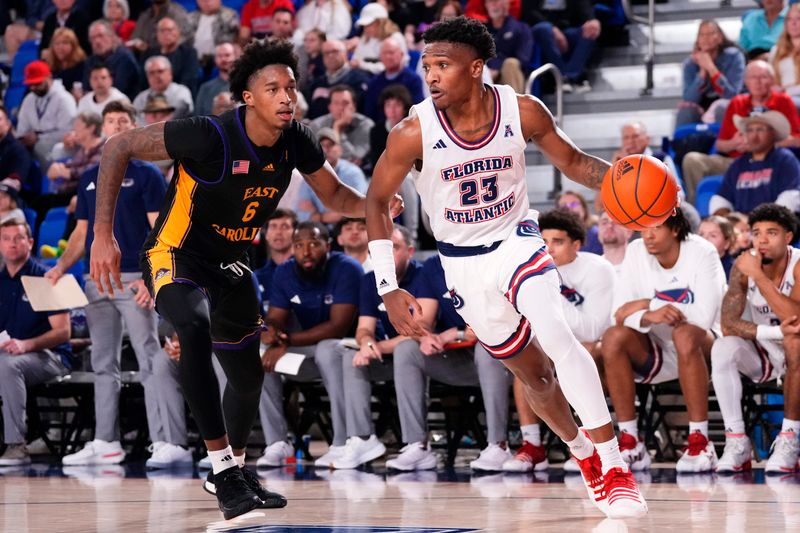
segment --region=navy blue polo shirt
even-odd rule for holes
[[[359,316],[369,316],[378,319],[376,324],[375,337],[378,340],[390,339],[399,335],[389,320],[382,298],[377,293],[374,271],[363,276],[361,282],[361,291],[359,307]],[[404,276],[399,282],[399,287],[415,295],[417,278],[422,271],[422,264],[415,260],[411,260]]]
[[[268,311],[272,281],[278,265],[275,261],[269,258],[263,267],[254,271],[254,273],[257,283],[258,290],[262,304],[262,309],[265,314]]]
[[[439,332],[455,327],[459,329],[465,329],[466,325],[464,321],[455,309],[445,280],[445,276],[438,253],[427,259],[423,265],[422,273],[419,277],[416,290],[416,297],[434,299],[438,301],[438,311],[435,330]]]
[[[322,276],[317,279],[308,279],[301,276],[294,257],[277,267],[273,278],[275,282],[271,285],[269,307],[291,310],[304,331],[330,320],[330,307],[335,304],[346,304],[359,305],[359,284],[364,270],[356,260],[340,252],[331,252],[328,256]]]
[[[60,311],[38,312],[34,311],[25,293],[21,280],[21,276],[43,276],[48,269],[30,258],[13,278],[9,276],[8,268],[4,267],[0,271],[0,331],[6,330],[11,338],[25,340],[37,337],[53,329],[52,328],[47,317],[66,312],[67,310]],[[70,344],[66,342],[50,349],[60,356],[62,362],[69,370],[72,366],[72,354]]]
[[[748,213],[760,204],[774,202],[783,191],[800,188],[800,163],[790,150],[783,148],[774,148],[763,161],[757,161],[750,159],[752,154],[746,153],[735,160],[726,172],[717,194],[732,203],[735,211]]]
[[[121,272],[140,272],[139,253],[144,242],[151,230],[151,226],[147,218],[147,213],[159,211],[166,192],[166,183],[158,167],[148,162],[133,160],[128,165],[126,173],[123,179],[117,204],[114,225],[114,235],[118,242],[121,252]],[[75,219],[88,221],[88,228],[85,245],[88,253],[93,241],[93,227],[95,214],[97,178],[99,167],[95,166],[81,176],[77,191],[77,203]],[[87,260],[85,272],[89,272],[89,264]]]

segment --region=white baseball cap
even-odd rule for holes
[[[389,18],[388,12],[384,6],[376,2],[365,5],[362,9],[356,24],[360,26],[366,26],[379,19],[385,19]]]

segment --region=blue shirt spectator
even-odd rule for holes
[[[20,185],[25,184],[29,174],[32,162],[31,155],[18,139],[17,140],[11,132],[11,123],[5,110],[0,107],[0,181],[9,178],[19,181]]]
[[[90,76],[92,68],[96,65],[102,64],[108,67],[114,81],[114,86],[132,100],[140,91],[143,79],[141,70],[131,51],[121,44],[112,27],[106,21],[98,20],[91,24],[89,30],[89,36],[91,43],[91,54],[86,61],[86,69],[83,84],[86,88],[90,87]]]
[[[380,101],[381,94],[385,88],[391,85],[401,85],[407,88],[411,96],[412,104],[416,104],[424,100],[424,96],[422,80],[416,72],[406,67],[395,74],[389,74],[385,71],[375,76],[368,85],[365,101],[365,115],[372,119],[376,124],[381,123],[386,120],[383,108]]]
[[[729,206],[716,205],[712,201],[712,207],[715,211],[721,207],[727,207],[732,210],[747,213],[762,203],[776,202],[782,193],[797,190],[800,185],[800,164],[792,152],[784,148],[775,148],[762,160],[755,160],[752,153],[747,153],[736,159],[726,172],[719,190],[716,194],[727,202]]]
[[[369,316],[378,319],[376,324],[375,339],[380,340],[395,338],[398,334],[390,321],[381,297],[377,294],[375,275],[373,271],[364,275],[361,280],[361,287],[359,301],[359,316]],[[408,291],[413,294],[416,289],[417,279],[422,273],[423,266],[417,260],[411,260],[403,277],[398,283],[400,288]]]
[[[487,24],[487,29],[494,39],[496,48],[496,56],[488,60],[487,65],[491,70],[500,71],[505,61],[509,58],[514,58],[518,60],[523,70],[527,70],[531,62],[534,50],[533,39],[530,27],[526,24],[517,20],[508,14],[506,9],[504,19],[501,26],[497,27],[490,20]]]
[[[749,60],[761,54],[768,52],[776,43],[783,30],[785,16],[788,9],[784,7],[784,0],[762,0],[763,9],[755,9],[745,14],[742,21],[739,43],[748,55]],[[772,19],[771,25],[769,19]]]
[[[436,322],[436,332],[441,332],[454,327],[462,330],[466,328],[466,324],[454,307],[451,295],[446,283],[444,271],[441,262],[440,256],[436,254],[425,261],[421,273],[417,278],[418,282],[413,293],[418,298],[426,298],[438,300],[438,314]]]

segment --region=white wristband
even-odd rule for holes
[[[757,325],[756,340],[782,340],[784,336],[779,325],[768,326],[766,325]]]
[[[377,290],[380,296],[399,288],[396,277],[395,266],[393,254],[393,244],[391,240],[385,239],[370,241],[368,245],[375,277]]]

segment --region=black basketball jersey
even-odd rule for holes
[[[316,172],[324,163],[324,156],[317,140],[307,127],[294,120],[272,147],[256,147],[247,136],[244,125],[246,107],[242,106],[217,117],[196,117],[168,122],[165,127],[165,142],[168,152],[175,160],[174,174],[157,221],[145,244],[145,250],[160,246],[180,250],[214,261],[233,261],[241,257],[275,208],[289,185],[294,167],[305,173]]]

